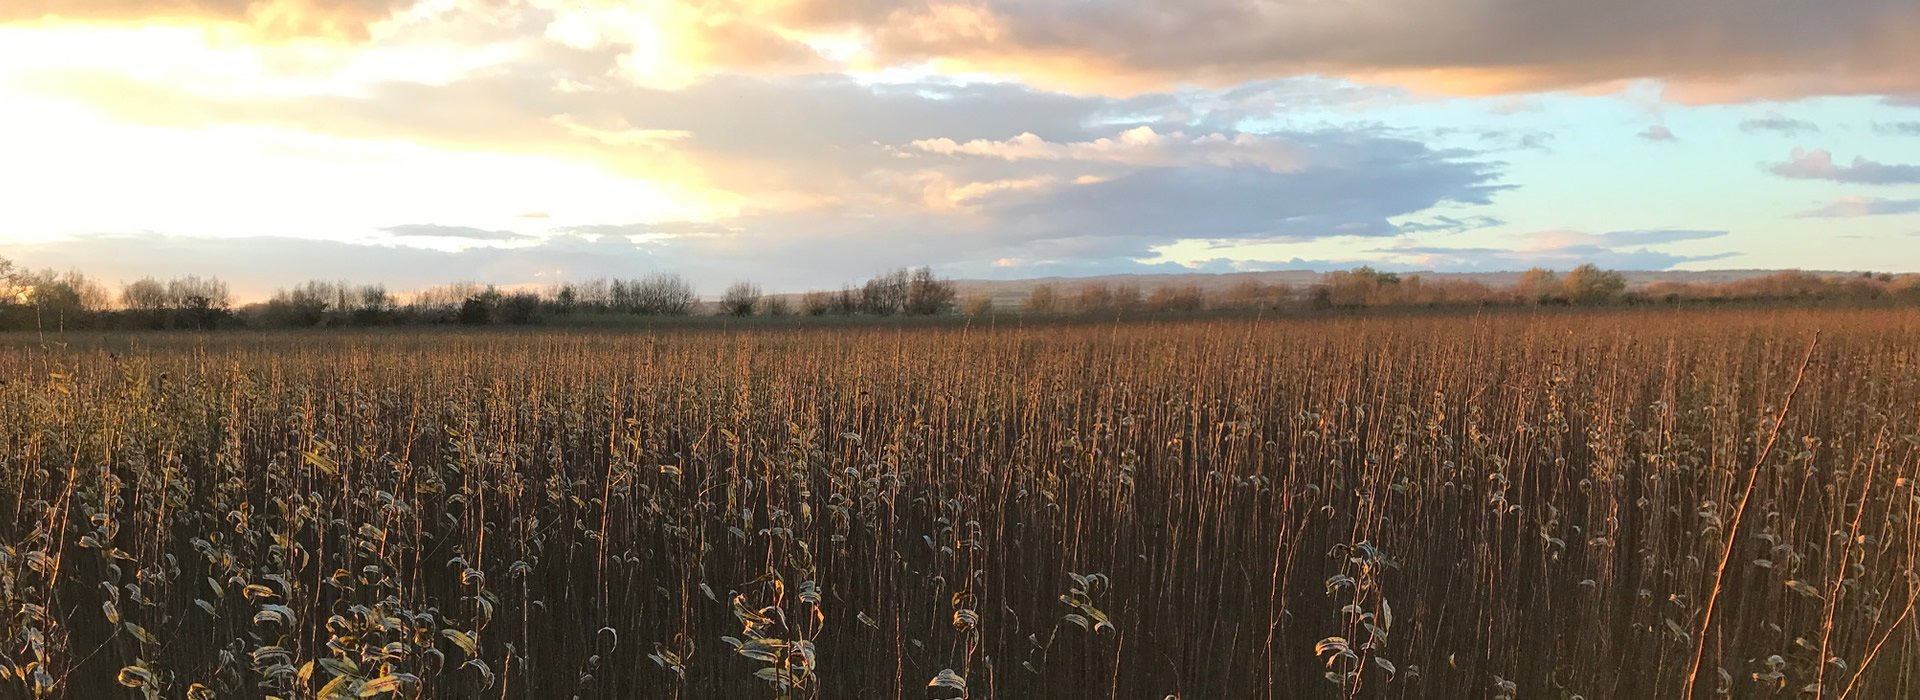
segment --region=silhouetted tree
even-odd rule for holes
[[[802,312],[809,316],[821,316],[833,311],[835,296],[832,292],[815,291],[804,294],[801,302]]]
[[[724,311],[734,316],[745,317],[753,314],[762,297],[761,289],[756,285],[743,281],[734,283],[726,289],[721,298],[721,305]]]
[[[486,325],[493,321],[495,307],[500,298],[500,294],[491,288],[464,300],[454,320],[463,325]]]
[[[530,292],[519,292],[498,296],[494,303],[493,322],[514,325],[526,325],[538,323],[541,309],[541,301],[538,295]]]
[[[909,313],[921,315],[932,315],[950,312],[953,308],[958,294],[951,282],[936,278],[929,267],[921,267],[913,272],[907,284],[905,308]]]
[[[878,315],[888,315],[905,311],[907,307],[910,279],[908,271],[903,268],[871,278],[863,285],[860,295],[860,307],[862,312]]]
[[[122,286],[121,301],[123,307],[133,311],[155,313],[164,311],[168,305],[167,286],[150,276]]]
[[[310,281],[302,285],[287,289],[277,290],[266,304],[264,311],[265,318],[273,324],[297,327],[307,327],[318,326],[325,320],[327,312],[335,295],[330,283],[319,281]]]

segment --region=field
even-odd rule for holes
[[[666,332],[352,333],[15,337],[0,342],[0,698],[218,697],[645,698],[1429,698],[1920,697],[1920,489],[1920,311],[1567,312],[1563,313],[979,327],[704,328]]]

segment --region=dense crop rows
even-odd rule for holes
[[[138,336],[0,345],[0,697],[149,697],[866,698],[1678,697],[1684,695],[1920,698],[1920,530],[1920,313],[1824,311],[1197,322],[1040,328],[837,328],[635,334]]]

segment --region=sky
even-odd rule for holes
[[[467,279],[512,286],[677,271],[710,295],[736,279],[783,291],[836,287],[893,267],[925,265],[959,278],[1296,269],[1501,270],[1593,264],[1627,270],[1770,268],[1920,272],[1920,13],[1911,0],[713,0],[7,0],[0,4],[0,255],[28,268],[78,268],[110,284],[146,276],[220,275],[245,299],[308,279],[382,282],[399,291]]]

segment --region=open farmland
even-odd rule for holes
[[[698,329],[659,334],[574,332],[161,335],[9,339],[0,349],[0,697],[863,698],[1445,698],[1920,697],[1920,523],[1920,312],[1879,311],[1561,313],[1301,320],[1244,319],[1061,326]]]

